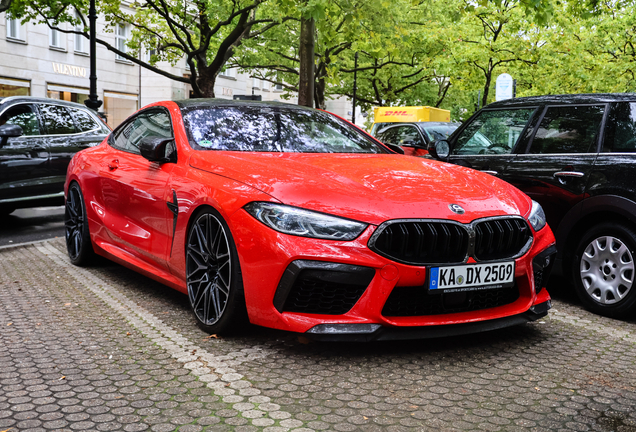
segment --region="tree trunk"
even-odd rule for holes
[[[319,109],[326,110],[325,92],[325,88],[326,84],[324,78],[319,78],[315,84],[314,97],[315,107]]]
[[[300,48],[299,56],[300,58],[300,72],[298,104],[304,106],[313,107],[314,89],[314,44],[315,22],[313,19],[303,19],[301,21]]]
[[[216,80],[216,74],[209,70],[199,70],[197,78],[196,83],[200,91],[201,92],[197,92],[195,86],[193,86],[194,94],[194,98],[215,98],[215,93],[214,88]]]
[[[488,70],[485,74],[486,81],[485,83],[483,96],[482,101],[482,107],[485,107],[487,104],[488,97],[490,85],[491,85],[493,69],[492,64],[492,58],[489,62],[489,65]]]

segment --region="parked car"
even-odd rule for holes
[[[440,159],[488,173],[516,186],[542,205],[549,224],[555,231],[558,251],[558,270],[573,278],[576,292],[586,308],[603,315],[617,317],[632,315],[636,310],[636,293],[634,260],[636,256],[636,119],[636,94],[581,94],[517,98],[490,104],[470,118],[448,140],[435,143],[432,153]]]
[[[362,340],[456,334],[493,329],[534,320],[547,314],[551,300],[538,275],[549,270],[555,240],[539,205],[512,186],[488,175],[437,161],[400,156],[353,125],[326,112],[288,104],[196,99],[161,102],[144,108],[117,127],[104,143],[76,154],[69,167],[66,185],[66,240],[69,257],[76,265],[84,265],[95,252],[187,294],[199,326],[212,333],[228,333],[247,318],[251,323],[305,334],[316,339]]]
[[[64,205],[64,185],[68,163],[76,152],[102,141],[110,131],[107,125],[93,112],[80,104],[50,99],[20,96],[0,98],[0,215],[6,215],[18,208],[57,205]]]
[[[400,146],[406,155],[421,156],[427,155],[429,146],[433,141],[446,139],[459,127],[460,123],[440,122],[419,122],[415,123],[387,123],[372,134],[379,140],[386,144]]]

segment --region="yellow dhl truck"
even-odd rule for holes
[[[438,108],[426,106],[415,106],[413,107],[379,107],[374,109],[374,121],[371,130],[372,135],[380,128],[386,125],[396,123],[409,123],[432,122],[450,122],[450,111]]]

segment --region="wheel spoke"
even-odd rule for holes
[[[205,325],[214,325],[223,317],[230,297],[232,261],[226,228],[213,214],[203,213],[193,224],[188,236],[188,241],[186,249],[186,278],[192,308],[198,320]]]
[[[579,273],[583,287],[589,298],[602,305],[613,305],[625,298],[632,288],[635,267],[631,251],[622,239],[611,235],[604,235],[593,239],[583,251],[580,262]]]

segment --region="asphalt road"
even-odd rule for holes
[[[548,317],[531,324],[474,335],[431,340],[359,344],[315,343],[293,334],[252,327],[230,338],[203,333],[194,323],[186,296],[104,259],[85,269],[70,265],[62,238],[32,245],[0,249],[0,430],[199,431],[358,431],[362,432],[441,431],[636,431],[636,321],[612,320],[591,314],[567,298],[557,298]]]
[[[0,216],[0,246],[11,245],[30,242],[58,237],[64,237],[64,206],[57,207],[45,207],[26,209],[19,209],[7,216]]]

